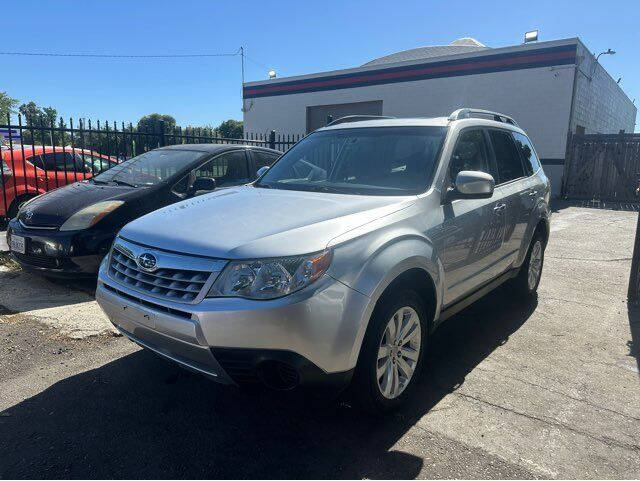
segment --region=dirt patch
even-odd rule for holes
[[[56,329],[61,336],[77,339],[100,335],[113,335],[116,331],[94,299],[95,282],[50,280],[35,274],[24,271],[5,255],[1,253],[2,257],[0,261],[0,316],[21,314],[32,318],[45,325]]]

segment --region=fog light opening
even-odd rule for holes
[[[259,365],[258,374],[262,382],[268,387],[275,390],[289,390],[293,389],[299,385],[299,375],[296,369],[290,365],[279,361],[265,361]]]

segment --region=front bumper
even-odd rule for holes
[[[252,378],[259,378],[265,367],[271,365],[285,365],[298,380],[297,385],[317,385],[336,388],[349,382],[356,360],[370,299],[326,275],[307,288],[284,298],[266,301],[259,301],[236,298],[207,298],[197,303],[184,303],[158,299],[131,289],[108,276],[105,260],[99,271],[96,297],[99,304],[116,327],[125,335],[135,342],[186,367],[224,384],[239,383]]]
[[[100,233],[89,231],[76,231],[62,232],[55,230],[31,228],[27,229],[22,226],[16,218],[8,224],[7,237],[8,244],[12,235],[17,235],[25,238],[26,246],[25,254],[11,252],[12,256],[24,269],[48,275],[62,277],[95,276],[99,266],[100,262],[108,250],[114,236],[114,233]]]

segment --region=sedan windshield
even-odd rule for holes
[[[446,133],[446,127],[378,127],[374,128],[354,128],[320,131],[309,136],[296,145],[281,157],[256,184],[257,187],[368,195],[410,195],[424,192],[430,183]]]
[[[165,150],[161,149],[147,152],[119,164],[94,178],[94,183],[113,183],[132,186],[148,186],[157,184],[166,180],[181,172],[189,165],[206,155],[204,152],[184,150]]]

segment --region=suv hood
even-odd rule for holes
[[[386,197],[333,194],[258,188],[250,186],[243,186],[200,196],[166,207],[144,216],[126,225],[118,235],[128,240],[152,247],[188,254],[227,259],[267,258],[305,254],[323,250],[331,240],[339,235],[415,203],[415,197]]]
[[[25,225],[35,227],[39,226],[60,227],[71,215],[85,207],[101,201],[112,200],[122,200],[126,201],[144,194],[145,188],[132,188],[124,186],[99,185],[88,182],[77,182],[72,184],[47,192],[31,202],[20,214],[19,218]],[[28,211],[30,215],[25,215]]]

